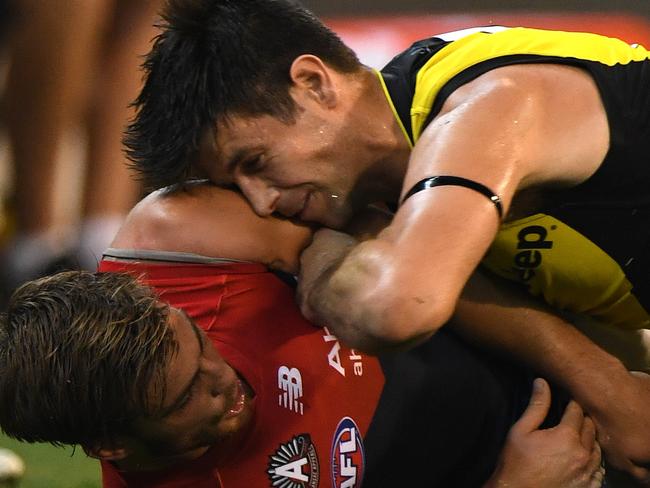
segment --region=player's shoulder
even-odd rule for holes
[[[311,229],[284,219],[257,216],[241,193],[233,189],[218,187],[206,181],[197,181],[178,186],[161,189],[148,195],[133,208],[112,244],[111,248],[157,250],[190,253],[205,256],[263,263],[281,269],[291,271],[296,270],[299,252],[311,240]]]
[[[112,245],[116,247],[142,249],[171,249],[178,246],[180,237],[200,222],[209,219],[211,214],[216,222],[216,211],[221,219],[230,214],[236,213],[246,205],[244,198],[238,193],[232,190],[215,186],[204,180],[200,180],[159,189],[148,194],[130,211]]]

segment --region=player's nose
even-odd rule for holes
[[[237,183],[254,210],[258,215],[263,217],[271,215],[276,209],[281,194],[278,190],[257,178],[248,176],[242,176],[238,178]]]

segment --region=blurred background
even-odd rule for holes
[[[569,11],[580,12],[589,10],[602,12],[611,11],[624,11],[646,16],[650,16],[650,4],[645,0],[510,0],[463,0],[445,1],[423,0],[303,0],[303,4],[320,16],[339,15],[348,15],[405,12],[417,13],[422,12],[447,13],[452,12],[463,12],[512,11]]]
[[[0,302],[4,301],[14,287],[28,279],[66,267],[93,268],[127,211],[141,196],[140,184],[129,173],[120,143],[121,133],[131,114],[128,104],[139,91],[140,79],[138,68],[155,32],[152,26],[162,0],[0,0]],[[357,52],[364,63],[379,68],[415,40],[439,33],[483,25],[526,26],[595,32],[650,46],[650,1],[646,0],[457,0],[452,3],[426,0],[304,0],[304,4],[320,16]],[[24,460],[25,474],[19,485],[3,484],[3,464],[0,456],[0,486],[64,488],[99,488],[99,467],[82,452],[42,445],[28,446],[0,436],[0,447],[9,448]]]

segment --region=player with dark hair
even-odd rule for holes
[[[547,430],[539,428],[550,406],[550,389],[544,381],[538,380],[528,408],[506,437],[509,427],[525,407],[533,379],[526,372],[463,344],[446,330],[415,349],[377,359],[347,348],[326,330],[312,326],[301,315],[293,299],[293,288],[270,271],[266,265],[295,272],[299,249],[309,241],[311,231],[282,220],[256,217],[239,194],[212,187],[192,186],[181,192],[153,194],[135,208],[100,266],[104,273],[68,272],[26,284],[13,295],[0,335],[0,426],[11,436],[28,441],[81,444],[88,453],[102,460],[104,487],[173,487],[350,486],[450,486],[541,486],[556,488],[600,487],[603,475],[593,424],[574,401],[568,404],[559,424]]]
[[[355,61],[348,48],[298,3],[287,0],[171,0],[165,11],[166,26],[147,59],[145,88],[138,99],[139,112],[125,139],[136,167],[156,184],[175,182],[193,170],[219,183],[236,183],[259,215],[279,214],[341,230],[369,204],[383,204],[396,210],[394,221],[375,238],[360,242],[338,231],[320,230],[303,257],[299,294],[303,312],[315,322],[331,323],[343,342],[365,350],[379,350],[420,341],[436,332],[452,315],[469,277],[481,261],[499,274],[523,284],[554,307],[594,317],[613,328],[636,329],[648,328],[648,214],[650,99],[647,91],[649,52],[641,46],[593,34],[489,26],[440,35],[416,43],[378,72]],[[533,330],[524,340],[515,341],[505,332],[499,341],[541,368],[556,368],[566,379],[598,368],[576,367],[576,359],[594,363],[570,332],[549,349],[537,348]],[[602,434],[603,447],[614,463],[649,484],[650,423],[643,428]],[[599,409],[586,406],[597,418]]]

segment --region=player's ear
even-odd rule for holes
[[[99,441],[89,445],[82,446],[84,451],[89,457],[105,461],[118,461],[126,458],[129,454],[129,450],[118,442],[99,442]]]
[[[328,67],[319,57],[309,54],[304,54],[297,57],[291,65],[289,74],[292,82],[292,91],[296,102],[300,104],[300,98],[307,96],[327,108],[331,108],[335,106],[337,102],[337,92],[335,89],[335,79],[332,68]]]

